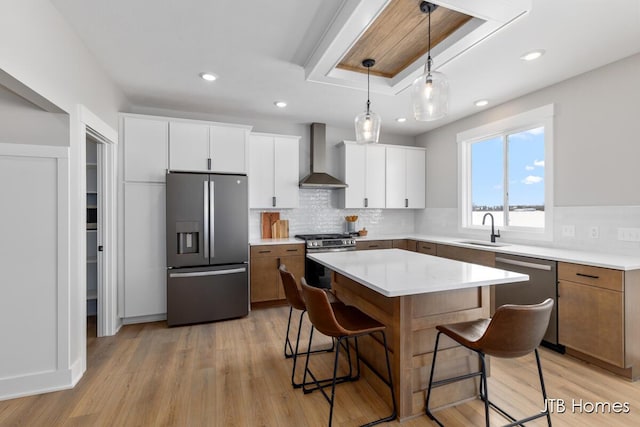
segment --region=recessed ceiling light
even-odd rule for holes
[[[400,123],[402,123],[406,122],[407,119],[404,117],[398,117],[400,118],[396,118],[395,120]]]
[[[217,76],[215,74],[207,72],[202,72],[204,73],[200,73],[200,77],[205,80],[210,82],[213,81],[217,80]]]
[[[475,101],[475,106],[480,107],[482,107],[488,105],[488,100],[484,99],[480,100]]]
[[[540,58],[545,52],[544,50],[541,49],[528,52],[524,54],[519,58],[526,61],[531,61]]]
[[[285,108],[287,105],[288,104],[284,101],[275,101],[274,104],[276,107],[281,108]]]

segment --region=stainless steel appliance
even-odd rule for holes
[[[544,346],[563,352],[564,348],[558,342],[557,285],[557,262],[528,257],[519,256],[497,253],[495,268],[526,274],[529,275],[529,281],[495,287],[495,306],[498,307],[505,304],[535,304],[543,301],[547,298],[552,298],[555,302],[543,341]]]
[[[308,235],[296,235],[295,237],[305,241],[306,253],[339,252],[356,250],[356,240],[351,234],[310,234]],[[305,278],[308,283],[313,286],[330,289],[331,287],[331,271],[322,265],[308,258],[305,258]]]
[[[244,316],[248,314],[249,306],[248,263],[248,204],[247,177],[243,175],[232,175],[168,172],[166,177],[167,279],[167,324],[171,326],[212,321]]]

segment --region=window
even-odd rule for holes
[[[553,184],[552,175],[553,106],[549,105],[526,113],[496,122],[458,134],[460,165],[460,224],[462,231],[479,232],[490,225],[482,226],[484,215],[491,213],[497,226],[511,237],[518,238],[551,239],[552,233]]]

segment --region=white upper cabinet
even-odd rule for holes
[[[425,179],[426,157],[426,153],[423,148],[413,147],[400,147],[386,146],[386,208],[405,208],[420,209],[426,207],[426,184]]]
[[[169,149],[169,165],[171,170],[208,170],[209,148],[209,126],[205,124],[200,124],[177,122],[170,122],[169,127],[169,136],[170,140]]]
[[[344,168],[342,177],[348,187],[342,190],[344,196],[341,200],[341,208],[385,208],[385,146],[377,145],[362,145],[352,142],[344,142],[341,147],[344,160],[342,164]]]
[[[134,182],[165,182],[165,174],[168,167],[168,121],[160,119],[124,116],[122,129],[124,150],[124,180]]]
[[[300,137],[293,136],[252,133],[250,137],[249,176],[249,192],[250,208],[297,208],[299,203],[299,143]]]
[[[210,140],[209,144],[210,150],[210,156],[212,160],[212,165],[211,170],[218,172],[222,172],[247,173],[247,157],[248,138],[251,127],[232,127],[226,126],[214,125],[210,127]]]
[[[247,139],[250,127],[242,126],[235,126],[213,125],[206,123],[171,121],[169,128],[169,165],[171,170],[194,171],[205,171],[235,173],[247,173]]]

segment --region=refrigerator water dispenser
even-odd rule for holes
[[[199,252],[199,241],[198,222],[179,222],[176,224],[177,236],[177,254],[191,254]]]

